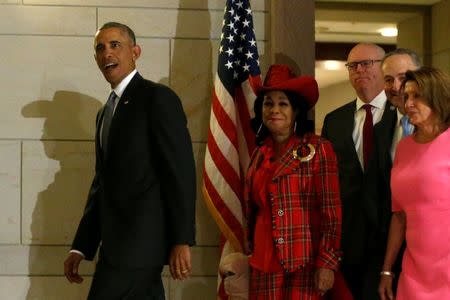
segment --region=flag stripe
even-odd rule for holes
[[[233,149],[236,153],[236,157],[230,157],[230,159],[237,163],[238,161],[238,148],[236,128],[236,121],[235,117],[234,120],[230,118],[230,114],[235,114],[235,107],[226,107],[221,103],[220,99],[213,93],[212,105],[212,109],[210,121],[210,131],[214,136],[221,135],[221,138],[227,138],[227,141],[232,144]],[[219,147],[222,149],[226,149],[232,146],[230,145],[224,145],[224,147]]]
[[[256,92],[255,87],[261,86],[262,85],[261,78],[260,76],[249,76],[248,80],[247,80],[242,83],[242,87],[243,93],[246,98],[247,110],[250,113],[249,118],[253,118],[254,117],[254,113],[253,109],[254,101],[257,95]]]
[[[224,247],[221,247],[221,258],[230,253],[245,251],[245,222],[243,210],[243,180],[254,146],[255,138],[250,125],[250,120],[253,115],[253,103],[256,96],[255,92],[261,84],[258,55],[249,0],[227,0],[224,12],[224,19],[220,43],[217,68],[212,95],[211,112],[204,166],[203,179],[203,192],[206,204],[218,226],[224,239]],[[218,276],[218,295],[220,299],[225,299],[221,277]]]
[[[205,168],[208,174],[217,181],[223,181],[223,183],[227,183],[227,186],[220,186],[223,188],[230,187],[230,188],[236,196],[236,199],[240,193],[239,174],[232,166],[229,162],[228,159],[215,142],[217,140],[212,136],[208,141],[208,146],[207,151],[205,156],[205,162],[208,162],[208,165],[205,164]],[[209,161],[206,161],[207,157]],[[206,155],[209,155],[208,158]]]
[[[241,252],[243,251],[242,246],[242,239],[243,233],[241,232],[242,228],[241,224],[235,219],[233,214],[229,211],[227,206],[218,205],[217,200],[221,199],[213,185],[207,176],[205,176],[204,181],[203,192],[206,199],[207,206],[211,213],[219,228],[225,237],[232,245],[234,251]],[[235,233],[237,232],[241,234],[238,237]]]
[[[255,140],[254,134],[251,129],[249,119],[250,121],[250,112],[248,109],[247,100],[242,90],[236,91],[236,97],[242,98],[242,101],[237,102],[237,106],[239,114],[240,125],[239,128],[242,135],[241,139],[246,142],[245,148],[242,148],[242,153],[244,161],[245,159],[244,165],[247,166],[252,152],[253,152],[254,147],[250,145],[254,145],[254,138]],[[253,95],[253,100],[255,97]],[[253,106],[252,109],[253,111]]]

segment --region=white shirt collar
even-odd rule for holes
[[[124,91],[128,85],[131,80],[137,72],[137,71],[135,68],[131,73],[126,76],[114,89],[112,89],[120,99]]]
[[[386,105],[387,98],[384,90],[382,90],[369,104],[376,108],[380,109],[384,109],[385,103]],[[366,103],[362,101],[359,97],[357,97],[356,106],[356,111],[357,111]]]

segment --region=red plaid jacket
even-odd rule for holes
[[[338,179],[337,162],[335,154],[330,143],[324,139],[312,134],[307,134],[303,139],[293,135],[294,140],[282,155],[279,168],[275,172],[269,187],[273,221],[272,236],[280,263],[287,272],[292,272],[306,265],[314,264],[317,268],[322,267],[337,270],[340,257],[341,222],[342,218]],[[247,174],[244,194],[245,208],[247,219],[247,229],[250,254],[252,246],[256,210],[257,208],[252,201],[251,189],[253,175],[265,157],[258,147],[253,154]],[[306,156],[309,152],[307,144],[311,144],[315,149],[315,154],[311,160],[304,162],[294,157],[293,151],[297,149],[300,156]]]

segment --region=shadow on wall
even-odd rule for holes
[[[23,244],[30,244],[29,260],[28,264],[29,270],[30,285],[26,299],[34,299],[59,300],[70,289],[70,295],[65,295],[63,299],[82,299],[86,297],[89,283],[85,282],[82,286],[70,285],[62,278],[63,272],[63,261],[67,255],[68,247],[54,247],[70,245],[72,240],[84,207],[89,187],[94,174],[95,162],[94,138],[96,113],[102,105],[100,101],[87,95],[69,91],[57,91],[52,101],[38,100],[30,103],[23,107],[22,115],[27,118],[46,118],[41,139],[42,145],[38,146],[31,142],[24,145],[24,152],[29,151],[23,163],[23,191],[30,191],[23,193],[23,213],[30,215],[32,210],[30,223],[23,223]],[[93,265],[84,263],[83,273],[92,274]],[[64,284],[55,284],[57,279],[45,280],[44,276],[58,276],[58,280],[63,280]]]

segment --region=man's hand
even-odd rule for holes
[[[80,263],[83,259],[83,257],[81,254],[71,252],[67,258],[64,263],[64,272],[66,277],[70,283],[81,283],[84,279],[79,275],[78,271]]]
[[[323,296],[327,291],[333,287],[334,281],[334,271],[330,269],[322,268],[320,268],[316,270],[314,280],[316,289],[317,289],[321,296]]]
[[[192,271],[190,247],[187,245],[175,245],[172,249],[169,259],[169,265],[171,274],[173,279],[183,280],[188,278]]]
[[[380,279],[380,282],[378,290],[381,300],[393,300],[394,298],[392,288],[392,281],[393,277],[391,276],[382,275]]]

